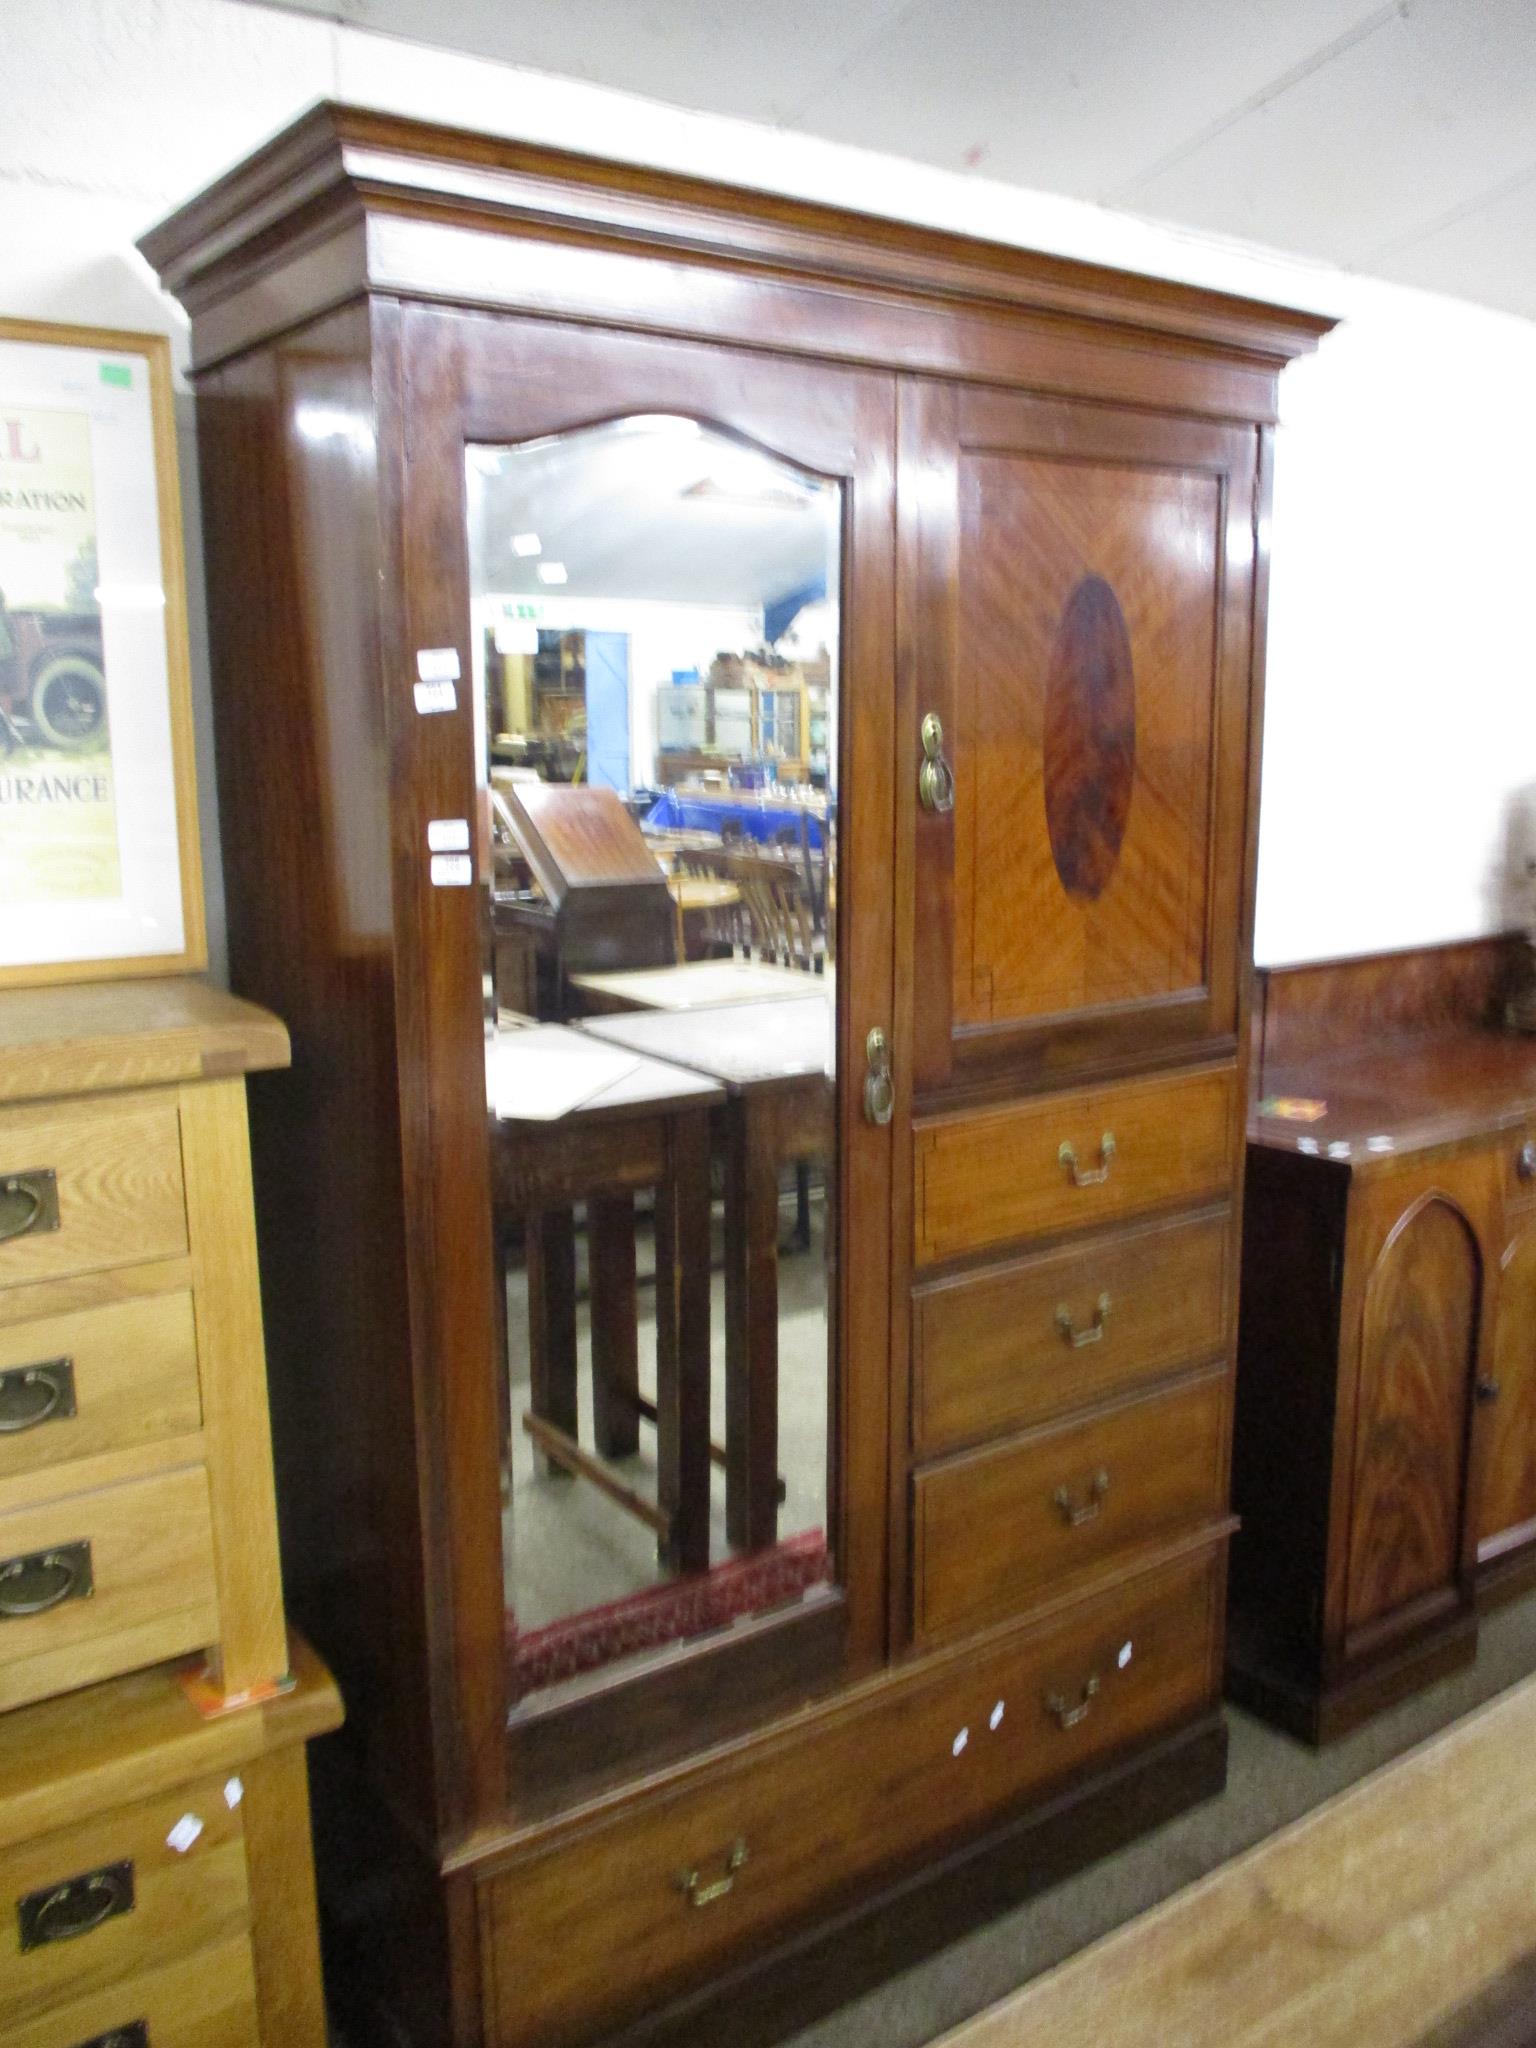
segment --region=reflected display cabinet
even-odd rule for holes
[[[332,106],[316,110],[145,238],[144,251],[192,317],[233,981],[289,1020],[294,1068],[251,1094],[289,1601],[342,1680],[348,1729],[315,1763],[321,1882],[333,1996],[364,2038],[443,2048],[560,2048],[601,2038],[762,2041],[983,1913],[1219,1788],[1231,1386],[1270,472],[1278,374],[1327,329],[1320,318],[799,203]],[[498,1004],[488,963],[496,887],[485,672],[553,632],[586,634],[578,777],[615,790],[676,909],[675,961],[640,939],[517,1014]],[[791,786],[765,760],[653,802],[658,689],[722,663],[826,663],[825,776]],[[579,840],[580,803],[551,787],[540,810]]]

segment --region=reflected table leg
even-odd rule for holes
[[[610,1459],[633,1455],[639,1448],[638,1335],[634,1199],[628,1192],[595,1196],[587,1201],[595,1447],[600,1455]]]
[[[710,1378],[709,1302],[710,1204],[708,1123],[705,1111],[673,1114],[668,1125],[668,1170],[656,1193],[656,1271],[658,1504],[668,1518],[670,1534],[662,1544],[663,1560],[676,1571],[704,1571],[709,1565]]]
[[[754,1551],[778,1540],[778,1162],[777,1099],[771,1092],[748,1092],[732,1098],[722,1113],[725,1130],[726,1502],[728,1539],[734,1548]]]
[[[530,1214],[526,1222],[530,1357],[530,1407],[533,1414],[576,1440],[578,1436],[575,1233],[573,1211],[567,1207]],[[552,1475],[565,1469],[550,1460],[547,1466]]]

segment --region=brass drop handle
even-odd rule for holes
[[[1052,1502],[1060,1511],[1065,1522],[1072,1527],[1079,1527],[1099,1517],[1103,1501],[1110,1487],[1110,1477],[1106,1469],[1100,1468],[1093,1476],[1082,1500],[1076,1501],[1068,1487],[1064,1485],[1057,1487],[1052,1496]]]
[[[919,797],[922,807],[928,812],[941,815],[951,812],[954,804],[955,786],[953,773],[943,753],[943,728],[938,715],[930,711],[923,718],[920,730],[923,758],[919,772]]]
[[[1116,1141],[1112,1131],[1105,1131],[1100,1139],[1100,1166],[1087,1170],[1080,1168],[1076,1151],[1070,1141],[1063,1141],[1058,1152],[1058,1163],[1067,1170],[1074,1185],[1080,1188],[1099,1185],[1107,1181],[1116,1153]]]
[[[1100,1678],[1094,1673],[1083,1683],[1076,1700],[1069,1700],[1064,1694],[1054,1691],[1047,1695],[1045,1702],[1046,1709],[1056,1720],[1060,1728],[1067,1730],[1079,1725],[1089,1714],[1093,1701],[1100,1691]]]
[[[1497,1400],[1501,1390],[1500,1383],[1494,1379],[1483,1377],[1478,1379],[1475,1384],[1476,1399],[1480,1404],[1487,1405]]]
[[[114,2028],[107,2033],[78,2044],[78,2048],[152,2048],[147,2022],[140,2019],[126,2026]]]
[[[0,1563],[0,1620],[29,1618],[49,1612],[72,1598],[89,1596],[93,1588],[90,1543],[80,1542],[10,1558]]]
[[[53,1170],[33,1170],[0,1176],[0,1243],[22,1237],[40,1227],[46,1228],[49,1193],[54,1181]]]
[[[1100,1342],[1105,1334],[1105,1327],[1111,1311],[1111,1297],[1106,1291],[1098,1295],[1092,1324],[1081,1330],[1075,1326],[1070,1308],[1066,1304],[1059,1305],[1056,1311],[1056,1324],[1064,1339],[1072,1349],[1080,1349]]]
[[[869,1031],[866,1041],[867,1070],[864,1085],[864,1111],[867,1122],[876,1126],[890,1125],[894,1109],[894,1084],[891,1071],[889,1048],[884,1031],[876,1026]]]
[[[1528,1140],[1522,1144],[1516,1157],[1515,1168],[1517,1177],[1525,1182],[1536,1178],[1536,1141]]]
[[[736,1874],[748,1861],[748,1848],[744,1838],[736,1838],[726,1855],[723,1875],[709,1882],[703,1881],[701,1872],[696,1866],[675,1872],[674,1882],[687,1899],[690,1907],[701,1908],[720,1900],[732,1891]]]
[[[36,1428],[56,1417],[65,1417],[74,1414],[72,1359],[61,1358],[0,1372],[0,1435],[17,1434]]]

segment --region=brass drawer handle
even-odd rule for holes
[[[1092,1325],[1080,1330],[1075,1327],[1070,1309],[1066,1304],[1059,1305],[1056,1311],[1056,1324],[1064,1339],[1072,1349],[1080,1349],[1100,1342],[1105,1334],[1105,1326],[1111,1311],[1111,1297],[1106,1291],[1098,1295]]]
[[[80,1875],[56,1885],[43,1887],[17,1901],[21,1952],[78,1938],[134,1908],[134,1865],[129,1859]]]
[[[78,2044],[78,2048],[152,2048],[147,2021],[139,2020],[125,2026],[114,2028],[85,2042]]]
[[[894,1085],[891,1071],[888,1042],[884,1031],[877,1026],[871,1029],[866,1040],[867,1069],[863,1095],[865,1118],[871,1125],[882,1127],[891,1124],[894,1107]]]
[[[55,1230],[59,1228],[56,1175],[53,1169],[33,1169],[0,1176],[0,1244],[29,1234]]]
[[[1100,1185],[1108,1180],[1112,1164],[1116,1155],[1116,1141],[1112,1131],[1105,1131],[1100,1139],[1100,1164],[1096,1169],[1084,1170],[1079,1167],[1077,1153],[1070,1141],[1063,1141],[1058,1152],[1058,1161],[1069,1173],[1074,1186],[1079,1188]]]
[[[65,1419],[76,1414],[73,1361],[66,1356],[0,1372],[0,1435],[23,1433],[54,1419]]]
[[[1479,1377],[1475,1383],[1475,1393],[1477,1401],[1484,1406],[1490,1404],[1498,1399],[1501,1389],[1500,1381],[1485,1377]]]
[[[951,812],[954,804],[955,786],[953,773],[943,753],[943,727],[936,713],[929,712],[923,719],[920,730],[920,737],[924,757],[919,770],[919,797],[922,808],[931,813],[941,815]]]
[[[1515,1170],[1518,1178],[1524,1181],[1536,1180],[1536,1141],[1528,1140],[1522,1144],[1516,1157]]]
[[[93,1590],[91,1546],[86,1540],[0,1560],[0,1620],[29,1618],[48,1612],[71,1599],[89,1597]]]
[[[1084,1499],[1075,1503],[1070,1490],[1066,1485],[1057,1487],[1052,1496],[1053,1503],[1060,1511],[1065,1522],[1072,1527],[1079,1527],[1096,1519],[1100,1514],[1102,1503],[1110,1487],[1110,1477],[1106,1469],[1100,1468],[1093,1476]]]
[[[722,1876],[710,1882],[703,1882],[699,1868],[688,1868],[675,1873],[674,1882],[687,1899],[690,1907],[701,1908],[720,1900],[732,1891],[736,1874],[748,1861],[748,1848],[744,1838],[736,1838],[727,1853]]]
[[[1054,1691],[1047,1695],[1045,1702],[1046,1709],[1056,1720],[1061,1729],[1068,1730],[1080,1724],[1089,1714],[1093,1701],[1100,1691],[1100,1679],[1096,1674],[1090,1676],[1081,1687],[1078,1697],[1074,1702],[1062,1694]]]

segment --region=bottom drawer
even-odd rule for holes
[[[250,1940],[240,1936],[160,1969],[137,1974],[112,1987],[69,2002],[15,2030],[0,2022],[0,2048],[112,2048],[262,2048]]]
[[[172,1791],[0,1852],[0,2022],[25,2039],[63,2006],[73,2006],[198,1949],[245,1936],[249,1925],[248,1883],[240,1811],[226,1801],[224,1775],[192,1781]]]
[[[546,1849],[482,1884],[480,1900],[495,2048],[558,2048],[708,1975],[711,1965],[808,1919],[831,1898],[846,1905],[852,1890],[979,1829],[993,1814],[1194,1715],[1216,1697],[1222,1551],[1209,1549],[1044,1618],[1036,1627],[877,1680],[779,1734],[768,1734],[722,1765],[700,1767],[686,1783]]]

